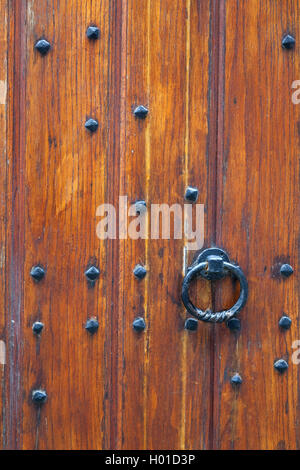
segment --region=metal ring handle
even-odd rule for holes
[[[205,261],[197,262],[189,268],[187,273],[183,281],[182,290],[182,300],[188,312],[198,319],[207,322],[220,323],[233,317],[239,313],[246,303],[248,295],[248,284],[245,276],[240,267],[224,260],[224,257],[214,255],[210,256],[208,255]],[[240,294],[239,298],[232,308],[219,312],[213,312],[209,309],[204,311],[194,306],[189,297],[189,288],[192,281],[199,275],[208,279],[219,279],[225,276],[229,271],[240,281]],[[228,259],[227,254],[226,257]]]

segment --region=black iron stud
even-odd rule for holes
[[[232,378],[231,376],[231,381],[230,379],[232,385],[236,386],[241,385],[243,381],[241,377],[237,372]]]
[[[134,276],[138,279],[140,280],[144,279],[147,273],[145,267],[139,264],[137,265],[136,265],[133,271]]]
[[[35,45],[35,49],[42,55],[46,55],[50,49],[51,46],[49,42],[45,39],[39,39]]]
[[[147,205],[145,201],[141,200],[140,201],[136,201],[135,203],[135,207],[136,211],[138,214],[142,214],[146,212],[147,208]]]
[[[35,266],[33,267],[32,268],[30,274],[33,279],[38,282],[42,280],[43,279],[45,275],[45,271],[43,267],[39,266]]]
[[[189,202],[195,203],[197,201],[199,193],[197,188],[191,187],[189,186],[186,190],[185,196],[185,200]]]
[[[237,318],[232,318],[228,320],[227,323],[228,328],[232,331],[239,331],[241,328],[241,323],[239,319]]]
[[[285,360],[281,359],[279,360],[278,360],[274,363],[274,367],[277,371],[281,373],[285,372],[288,368],[288,364]]]
[[[36,390],[32,392],[32,401],[37,405],[41,405],[45,403],[47,399],[47,395],[46,391],[42,390]]]
[[[284,36],[282,40],[282,47],[289,50],[294,48],[295,46],[295,38],[289,34],[288,34]]]
[[[145,330],[146,326],[145,320],[141,317],[139,317],[134,320],[132,325],[134,330],[138,332],[141,332]]]
[[[149,111],[148,110],[145,106],[141,105],[140,105],[136,107],[133,112],[136,117],[144,119],[148,114]]]
[[[100,270],[95,266],[91,266],[85,271],[85,275],[89,281],[94,281],[98,279],[100,275]]]
[[[91,334],[93,334],[97,332],[99,327],[99,323],[98,323],[97,319],[93,318],[91,319],[90,319],[86,322],[85,329]]]
[[[285,315],[283,315],[279,321],[279,325],[281,328],[286,330],[290,329],[292,322],[291,318]]]
[[[92,40],[96,40],[99,39],[100,33],[100,31],[98,27],[94,26],[89,26],[86,32],[88,39]]]
[[[41,333],[44,327],[44,324],[40,322],[35,322],[32,327],[34,333],[38,335]]]
[[[98,122],[94,119],[90,118],[92,119],[88,119],[85,124],[85,128],[91,132],[92,133],[96,132],[96,131],[98,128]]]
[[[184,328],[187,330],[192,331],[196,331],[198,327],[198,320],[194,318],[189,318],[187,319],[186,319]]]
[[[283,264],[280,269],[280,271],[281,275],[287,278],[291,276],[292,275],[294,271],[292,267],[288,264]]]

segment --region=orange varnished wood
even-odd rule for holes
[[[0,338],[9,345],[4,387],[1,363],[0,382],[5,398],[4,447],[30,449],[254,449],[299,448],[299,367],[292,364],[292,343],[299,338],[298,315],[299,293],[297,232],[299,228],[299,108],[291,103],[292,81],[300,79],[299,54],[299,1],[250,0],[244,3],[236,0],[118,0],[108,1],[86,0],[0,1],[2,21],[0,31],[0,80],[8,80],[7,105],[0,103],[0,192]],[[199,187],[199,202],[205,206],[205,247],[216,244],[224,248],[240,264],[249,281],[249,300],[241,314],[242,332],[233,334],[225,325],[200,324],[197,332],[184,331],[186,314],[180,298],[183,275],[195,253],[185,251],[187,240],[98,240],[96,210],[101,203],[112,203],[118,208],[119,196],[128,196],[128,206],[138,200],[146,200],[149,213],[151,204],[183,204],[187,185]],[[190,291],[201,308],[231,306],[239,292],[231,280],[224,280],[211,289],[211,283],[198,280]],[[34,388],[46,388],[49,398],[40,411],[32,405],[31,394]],[[93,288],[89,287],[83,273],[92,262],[100,268],[100,278]],[[47,269],[45,279],[38,285],[29,276],[32,265],[41,264]],[[288,30],[297,38],[295,51],[283,51],[280,39]],[[33,47],[38,38],[46,37],[53,47],[44,58]],[[281,262],[291,262],[296,272],[286,281],[277,274]],[[285,358],[289,363],[289,371],[281,377],[273,368],[274,359]],[[284,311],[294,320],[289,332],[279,331],[278,320]],[[98,317],[99,333],[91,337],[84,328],[87,318]],[[100,27],[100,40],[88,42],[85,32],[90,23]],[[138,263],[147,266],[147,277],[140,282],[133,277],[133,267]],[[99,120],[99,130],[91,136],[83,125],[89,116]],[[139,103],[150,108],[146,120],[135,119],[133,110]],[[133,332],[132,323],[137,316],[144,317],[147,325],[144,333]],[[40,338],[33,337],[32,323],[40,319],[46,326]],[[244,382],[238,391],[229,384],[232,373],[239,372]]]
[[[109,72],[108,61],[110,42],[110,13],[108,4],[94,1],[72,2],[54,0],[50,2],[27,1],[23,12],[26,19],[24,46],[26,64],[22,85],[24,89],[24,110],[20,150],[23,162],[19,189],[23,198],[24,222],[22,227],[25,246],[23,272],[24,299],[21,308],[22,343],[21,384],[23,398],[21,440],[21,448],[101,448],[109,446],[109,370],[110,357],[106,352],[108,310],[106,303],[106,283],[107,269],[105,244],[96,238],[96,207],[106,201],[106,192],[108,149],[108,106]],[[32,389],[41,387],[47,390],[49,401],[39,414],[30,401]],[[101,275],[94,288],[89,288],[83,272],[91,262],[99,265]],[[45,278],[38,286],[29,276],[31,266],[41,263],[47,270]],[[47,56],[42,57],[34,49],[35,41],[43,36],[50,41],[52,48]],[[96,42],[89,42],[86,37],[86,27],[94,22],[101,28],[101,39]],[[84,330],[85,321],[92,316],[98,317],[100,325],[98,334],[92,337]],[[99,122],[99,131],[91,136],[83,126],[87,117],[95,117]],[[31,327],[35,320],[40,320],[46,325],[40,339],[33,336]]]
[[[292,82],[300,77],[299,61],[300,39],[299,19],[299,2],[283,0],[279,2],[252,0],[248,2],[227,1],[225,13],[226,38],[223,71],[219,78],[223,93],[220,97],[217,229],[217,243],[226,249],[245,271],[249,282],[249,299],[246,307],[241,313],[242,328],[240,334],[232,334],[222,325],[216,329],[215,345],[214,414],[214,447],[218,449],[294,449],[300,446],[299,422],[299,366],[292,363],[292,342],[299,339],[299,243],[299,106],[292,104]],[[295,51],[282,50],[281,41],[285,32],[291,32],[296,39]],[[289,332],[279,331],[278,322],[284,311],[294,321]],[[291,263],[296,272],[290,279],[283,279],[279,274],[280,265],[285,262]],[[289,364],[289,370],[281,376],[274,370],[273,363],[278,358],[285,358]],[[233,292],[229,284],[226,289],[222,286],[223,299],[218,299],[223,306],[229,306],[233,300]],[[230,376],[238,371],[244,380],[238,393],[230,385]]]
[[[5,393],[5,382],[6,342],[6,330],[5,326],[6,318],[5,310],[6,264],[6,227],[7,187],[7,174],[6,170],[7,166],[7,96],[8,70],[7,66],[8,56],[8,49],[7,45],[8,37],[8,2],[5,0],[0,0],[0,15],[2,19],[0,26],[0,134],[0,169],[1,167],[0,177],[0,273],[0,364],[0,448],[4,443],[4,427],[5,405],[4,401]]]

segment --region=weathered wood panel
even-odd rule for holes
[[[23,448],[101,448],[109,446],[109,415],[110,351],[110,328],[106,328],[109,312],[106,303],[107,254],[104,242],[100,242],[96,235],[96,207],[106,201],[109,152],[109,56],[111,36],[110,29],[114,16],[110,10],[114,2],[71,2],[54,0],[50,2],[17,2],[14,7],[16,16],[23,25],[20,41],[15,44],[19,50],[22,73],[19,77],[22,100],[20,104],[19,149],[15,158],[21,162],[15,171],[20,175],[14,190],[18,192],[18,204],[15,213],[22,236],[15,240],[18,276],[21,280],[23,292],[19,308],[19,320],[22,332],[21,349],[22,363],[17,365],[21,378],[21,397],[16,390],[13,400],[23,400],[19,421],[22,425],[19,446]],[[33,406],[31,399],[32,389],[43,388],[48,392],[48,401],[40,412]],[[96,264],[101,270],[100,278],[91,289],[83,273],[90,264]],[[40,284],[35,283],[29,274],[32,266],[38,264],[44,266],[47,274]],[[43,36],[51,43],[51,51],[42,57],[34,48],[35,42]],[[85,323],[91,316],[99,319],[99,333],[92,338],[85,329]],[[87,41],[86,30],[90,24],[96,24],[101,32],[100,41]],[[88,117],[93,117],[99,121],[99,131],[90,135],[84,125]],[[32,323],[38,319],[46,325],[39,339],[32,334]]]
[[[5,307],[6,277],[6,220],[7,216],[6,212],[7,204],[7,134],[7,125],[8,67],[8,24],[9,20],[8,15],[8,2],[5,0],[0,0],[0,14],[1,18],[0,33],[0,169],[0,186],[1,190],[0,195],[0,437],[0,449],[4,443],[4,431],[5,427],[4,423],[5,417],[5,374],[6,352],[6,331],[5,324],[7,316]]]
[[[278,2],[254,0],[243,2],[226,1],[223,70],[219,78],[222,91],[220,96],[217,231],[217,244],[225,248],[245,271],[249,282],[249,299],[246,307],[241,313],[242,328],[239,334],[230,333],[222,326],[216,329],[214,396],[214,447],[229,449],[299,449],[299,366],[292,364],[292,343],[300,337],[298,316],[299,310],[299,279],[298,275],[299,247],[299,107],[292,103],[292,82],[300,78],[299,61],[299,1],[282,1]],[[296,38],[295,50],[283,50],[281,40],[288,31]],[[292,318],[292,330],[285,332],[279,330],[278,321],[284,312]],[[232,288],[222,285],[222,297],[217,300],[224,306],[232,305]],[[274,361],[281,357],[289,362],[289,370],[281,376],[273,367]],[[280,264],[288,262],[296,272],[288,280],[279,275]],[[234,372],[239,372],[244,379],[240,391],[235,391],[230,384],[230,378]]]

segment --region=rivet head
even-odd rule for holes
[[[243,381],[241,377],[237,372],[236,374],[232,376],[230,381],[232,385],[236,386],[241,385]]]
[[[145,106],[141,105],[140,105],[136,107],[133,112],[136,117],[143,119],[147,116],[149,111]]]
[[[142,214],[146,212],[147,208],[147,205],[145,201],[141,200],[140,201],[136,201],[135,204],[136,213],[138,214]]]
[[[51,45],[50,44],[47,40],[43,39],[41,39],[37,41],[35,45],[35,49],[42,55],[46,55],[50,49]]]
[[[36,390],[32,392],[32,400],[35,404],[40,405],[44,404],[45,403],[47,399],[47,395],[46,391],[42,390]]]
[[[196,331],[198,327],[198,320],[194,318],[189,318],[187,319],[186,319],[184,328],[187,330],[192,331]]]
[[[290,317],[283,315],[279,321],[279,326],[283,329],[287,330],[290,329],[292,322],[291,318],[288,318]]]
[[[232,318],[228,320],[227,323],[228,328],[232,331],[239,331],[241,328],[241,323],[239,319],[237,318]]]
[[[98,128],[98,122],[94,119],[90,118],[92,119],[88,119],[85,124],[85,128],[92,133],[96,132],[96,131]]]
[[[141,317],[139,317],[135,319],[132,324],[133,329],[138,332],[141,332],[145,330],[146,326],[145,320]]]
[[[100,275],[100,270],[95,266],[91,266],[85,271],[85,275],[89,281],[94,281],[98,279]]]
[[[39,334],[41,333],[44,327],[44,324],[40,322],[35,322],[32,327],[33,332],[38,335]]]
[[[97,332],[99,327],[99,323],[96,318],[91,318],[93,319],[89,319],[86,323],[85,328],[90,334],[93,334]]]
[[[45,275],[45,271],[43,267],[41,266],[35,266],[33,267],[32,268],[30,274],[32,278],[38,282],[42,280],[43,279]]]
[[[294,48],[295,46],[295,41],[294,37],[289,34],[288,34],[284,36],[282,40],[282,47],[289,50]]]
[[[138,279],[140,280],[144,279],[147,273],[145,267],[139,264],[137,265],[136,265],[133,271],[134,276]]]
[[[278,360],[274,363],[274,367],[277,371],[281,373],[285,372],[288,368],[288,364],[285,360],[281,359],[279,360]]]
[[[185,200],[189,202],[195,203],[198,199],[199,192],[197,188],[188,186],[185,193]]]
[[[100,31],[98,27],[94,26],[89,26],[86,32],[87,37],[91,40],[95,40],[99,39],[100,33]]]
[[[283,264],[280,269],[280,271],[281,275],[287,278],[291,276],[292,275],[294,271],[292,267],[288,264]]]

